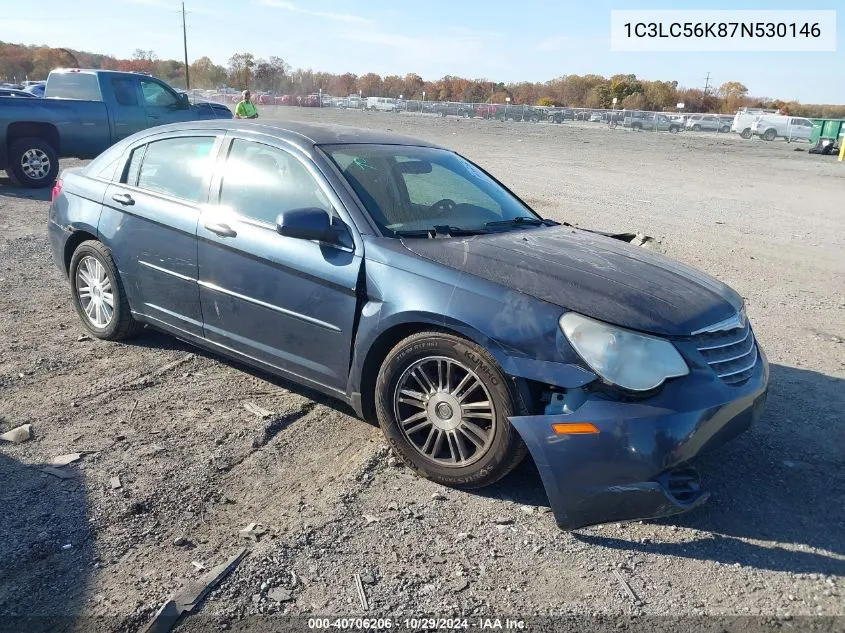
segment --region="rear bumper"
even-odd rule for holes
[[[50,248],[54,263],[66,277],[67,273],[64,261],[64,251],[67,238],[67,233],[64,228],[57,224],[51,217],[48,221],[47,231]]]
[[[588,400],[572,413],[556,415],[516,416],[509,419],[525,442],[539,471],[558,526],[567,530],[608,522],[662,517],[687,511],[705,502],[710,494],[700,489],[695,472],[686,464],[697,455],[719,446],[746,430],[761,416],[767,392],[769,369],[765,356],[760,349],[760,360],[752,377],[743,386],[729,386],[715,377],[697,373],[669,383],[653,398],[637,402],[623,402],[598,399]],[[556,435],[552,430],[552,423],[590,422],[600,430],[598,434]]]

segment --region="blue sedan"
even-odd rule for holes
[[[344,400],[363,418],[376,419],[396,454],[420,475],[445,485],[469,489],[489,485],[508,474],[529,453],[536,463],[558,525],[566,530],[603,522],[663,516],[694,508],[708,497],[690,461],[746,429],[762,414],[769,368],[746,317],[742,297],[712,277],[601,232],[584,230],[540,217],[485,170],[449,149],[406,137],[340,126],[204,121],[154,127],[117,143],[84,168],[63,171],[54,188],[47,227],[56,263],[68,279],[75,311],[90,334],[105,340],[123,340],[147,326]]]

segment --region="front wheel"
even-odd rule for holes
[[[767,141],[773,141],[776,137],[776,132],[775,130],[770,128],[765,131],[763,135],[763,139]]]
[[[53,184],[58,174],[59,168],[59,162],[56,150],[45,140],[35,137],[27,137],[13,142],[9,148],[9,165],[7,172],[14,184],[29,188],[46,188]]]
[[[393,348],[383,363],[377,379],[375,399],[378,421],[389,443],[406,464],[420,475],[443,485],[466,488],[476,488],[492,484],[510,472],[526,455],[526,447],[507,419],[510,415],[521,415],[522,410],[493,358],[482,347],[453,335],[439,332],[424,332],[407,337]]]
[[[692,130],[696,132],[700,132],[702,129],[700,125],[697,124],[692,127]]]
[[[741,133],[741,138],[746,139],[746,140],[751,138],[752,137],[752,133],[750,129],[751,128],[745,128]]]
[[[84,242],[78,246],[71,259],[69,274],[73,305],[84,325],[95,337],[106,340],[120,340],[128,338],[138,332],[143,327],[133,317],[121,280],[109,250],[102,243],[91,240]]]
[[[679,132],[680,130],[680,128],[676,126],[672,126],[669,128],[669,132],[673,134],[675,134]]]

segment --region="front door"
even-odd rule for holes
[[[141,77],[140,82],[142,96],[146,113],[148,127],[171,123],[191,120],[195,118],[191,109],[183,107],[176,92],[157,80]]]
[[[276,230],[276,218],[282,211],[316,206],[330,212],[338,223],[342,221],[336,211],[341,203],[305,154],[239,138],[232,139],[228,154],[211,188],[219,194],[218,205],[202,211],[198,228],[198,254],[200,294],[206,339],[299,377],[342,391],[346,386],[356,305],[356,286],[362,258],[350,239],[346,247],[281,236]]]
[[[213,161],[221,136],[216,136],[214,131],[204,130],[153,141],[133,148],[120,180],[107,187],[99,228],[104,240],[118,259],[117,264],[132,310],[143,315],[153,323],[200,337],[203,332],[198,283],[196,231],[200,205],[207,200]]]

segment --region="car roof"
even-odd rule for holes
[[[146,130],[150,135],[171,132],[177,132],[209,128],[214,129],[237,130],[267,135],[290,141],[305,142],[310,145],[347,144],[370,144],[409,145],[436,148],[442,148],[439,145],[411,137],[393,133],[336,124],[314,124],[294,122],[278,122],[258,123],[239,120],[215,120],[183,122],[159,126]]]

